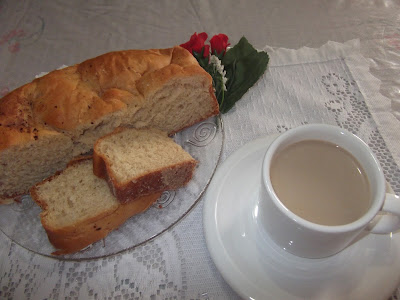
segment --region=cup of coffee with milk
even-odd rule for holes
[[[355,135],[339,127],[322,124],[311,124],[301,126],[287,131],[276,138],[267,150],[263,160],[257,222],[278,246],[295,255],[307,258],[322,258],[336,254],[355,241],[363,231],[385,234],[398,230],[400,226],[400,200],[396,195],[386,193],[386,183],[381,166],[368,145]],[[381,220],[376,222],[378,214]],[[371,226],[375,219],[375,226]],[[382,212],[388,215],[382,216]]]

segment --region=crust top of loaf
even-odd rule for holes
[[[0,151],[14,145],[32,142],[43,136],[61,133],[71,135],[74,130],[83,131],[87,128],[95,126],[102,117],[117,111],[126,110],[127,106],[133,105],[139,108],[143,106],[146,98],[153,94],[172,78],[197,75],[207,78],[207,82],[212,86],[212,80],[208,73],[201,68],[193,56],[186,50],[177,46],[169,49],[134,50],[110,52],[63,69],[53,71],[9,93],[0,100]],[[218,113],[217,106],[214,114]]]

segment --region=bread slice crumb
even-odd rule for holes
[[[164,190],[173,190],[181,187],[187,184],[192,177],[197,161],[179,145],[169,138],[167,132],[152,128],[143,129],[127,128],[119,128],[112,133],[98,140],[95,144],[93,158],[93,171],[95,175],[107,181],[113,194],[119,201],[123,203],[140,196],[145,195]]]
[[[48,236],[49,240],[57,250],[51,254],[60,255],[74,253],[105,237],[113,230],[117,228],[132,216],[144,211],[148,208],[161,196],[161,192],[155,193],[134,199],[125,204],[120,203],[112,194],[106,182],[93,174],[93,162],[89,156],[72,161],[65,170],[47,179],[31,188],[30,192],[33,199],[42,209],[41,216],[41,222]]]

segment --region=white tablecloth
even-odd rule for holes
[[[389,1],[365,4],[336,1],[309,1],[295,2],[270,3],[245,1],[233,4],[233,1],[203,2],[161,1],[157,3],[140,2],[76,1],[71,2],[53,1],[3,1],[0,6],[0,96],[32,79],[37,73],[54,69],[63,64],[69,65],[108,51],[123,49],[168,47],[187,41],[193,32],[207,31],[210,35],[221,32],[228,34],[234,44],[243,34],[257,47],[266,49],[271,57],[268,70],[231,111],[222,116],[225,130],[225,138],[222,161],[244,144],[258,137],[283,131],[307,123],[326,123],[341,126],[355,132],[372,147],[383,165],[386,177],[396,193],[400,194],[400,133],[399,129],[400,105],[398,73],[400,46],[400,35],[396,28],[399,6]],[[22,248],[0,233],[0,298],[33,299],[239,299],[238,295],[226,284],[208,253],[203,232],[202,213],[204,198],[181,222],[153,240],[141,246],[110,257],[80,262],[62,261],[41,256]],[[382,291],[383,296],[393,291]],[[337,41],[329,43],[329,37]]]

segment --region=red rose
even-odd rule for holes
[[[213,36],[210,41],[211,47],[211,53],[214,54],[220,55],[221,53],[225,54],[226,50],[226,48],[230,45],[228,42],[228,36],[224,34],[219,34]]]
[[[199,34],[195,33],[192,35],[189,41],[185,43],[180,45],[182,47],[186,49],[192,53],[193,55],[193,52],[201,53],[201,52],[204,46],[204,51],[203,56],[206,57],[209,55],[209,45],[204,45],[204,44],[208,37],[207,33],[204,32]]]

